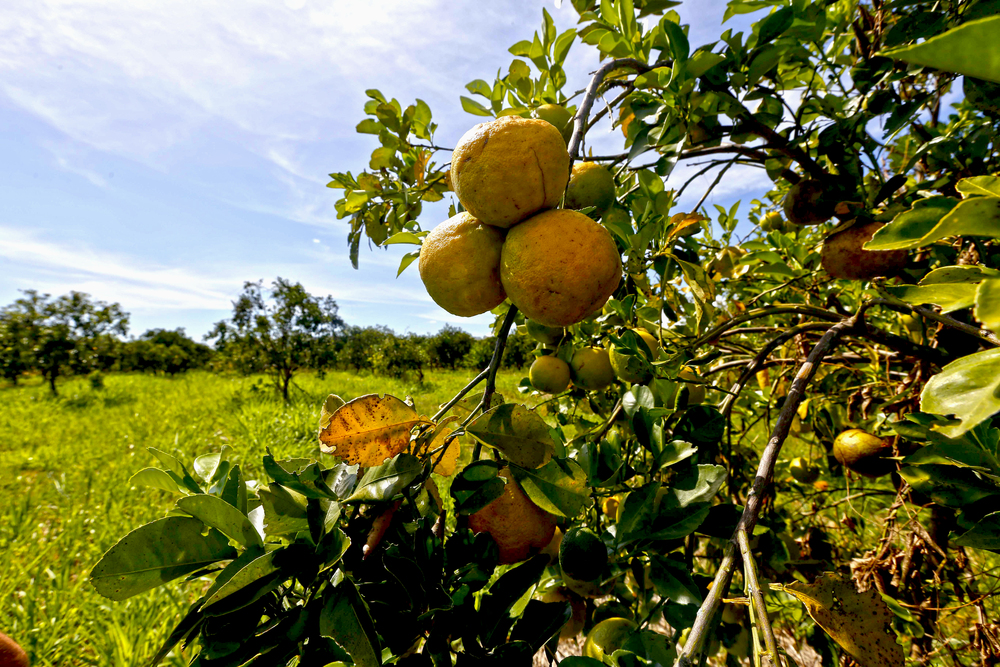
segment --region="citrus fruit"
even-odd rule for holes
[[[870,222],[866,224],[857,225],[836,233],[824,241],[821,252],[821,264],[830,276],[841,279],[868,280],[876,277],[889,276],[904,268],[909,258],[906,250],[873,251],[863,249],[863,246],[884,223]]]
[[[526,322],[526,329],[528,334],[537,341],[546,345],[556,345],[561,341],[564,336],[565,332],[562,327],[552,327],[546,326],[529,319]]]
[[[452,314],[467,317],[487,312],[504,301],[505,294],[499,275],[501,249],[504,239],[502,230],[483,224],[467,212],[462,212],[436,226],[425,238],[421,248],[418,266],[421,278],[431,298],[441,307]]]
[[[498,474],[507,481],[502,495],[469,517],[469,528],[477,533],[486,532],[493,538],[499,549],[499,563],[508,564],[522,561],[546,547],[553,538],[556,526],[555,517],[539,507],[528,498],[511,474],[509,467],[504,467]]]
[[[609,618],[624,618],[632,620],[633,616],[632,610],[629,607],[614,599],[600,603],[594,610],[592,616],[592,621],[596,624]]]
[[[799,225],[810,225],[822,223],[830,219],[833,215],[836,202],[827,196],[825,187],[819,180],[806,178],[799,181],[791,187],[783,202],[783,208],[785,216],[789,221]]]
[[[508,228],[542,210],[557,206],[569,179],[569,156],[561,133],[551,124],[541,119],[527,119],[516,116],[506,116],[474,126],[461,138],[452,155],[451,176],[455,193],[466,210],[485,224]]]
[[[848,429],[838,435],[835,439],[833,447],[833,453],[836,460],[849,469],[867,476],[876,477],[890,473],[896,468],[893,462],[884,458],[894,455],[890,442],[860,429]]]
[[[27,655],[23,649],[12,639],[3,633],[0,633],[0,666],[5,667],[30,667]]]
[[[529,380],[534,388],[546,393],[555,394],[563,392],[568,388],[570,380],[570,367],[564,360],[552,355],[537,357],[529,369]]]
[[[596,624],[587,635],[583,649],[583,656],[603,661],[604,656],[609,656],[617,650],[621,649],[631,634],[638,626],[628,618],[618,617],[606,619]]]
[[[617,517],[620,505],[624,498],[624,494],[618,494],[616,495],[606,497],[602,502],[601,507],[604,514],[609,518],[617,520]]]
[[[760,228],[765,231],[782,231],[784,224],[784,220],[780,213],[773,211],[766,214],[761,220],[759,224]]]
[[[637,356],[612,345],[609,350],[610,361],[615,374],[621,380],[631,382],[646,382],[652,378],[653,370],[648,362],[654,360],[658,354],[659,348],[658,341],[650,334],[644,330],[634,328],[633,332],[641,338],[651,355],[639,345],[641,356]]]
[[[685,382],[688,390],[688,405],[701,404],[706,399],[706,390],[694,369],[690,366],[686,366],[678,373],[677,378]]]
[[[572,136],[573,128],[573,114],[562,105],[552,104],[543,104],[533,111],[533,116],[550,123],[559,130],[561,135],[568,146]]]
[[[812,484],[819,476],[819,469],[807,459],[803,457],[794,457],[789,464],[789,471],[792,478],[801,483],[806,484]]]
[[[592,581],[601,577],[608,562],[607,549],[598,535],[593,531],[585,527],[573,526],[564,535],[559,552],[559,561],[563,574],[575,579],[583,581]]]
[[[595,207],[597,215],[601,215],[610,208],[615,201],[615,184],[614,177],[608,169],[595,162],[577,162],[573,167],[566,193],[565,208],[578,210],[588,207]]]
[[[608,351],[602,348],[594,347],[584,347],[575,352],[570,362],[573,384],[585,390],[600,390],[611,384],[615,378],[614,370],[611,365]]]
[[[509,299],[530,319],[547,326],[555,327],[573,325],[599,310],[618,286],[621,276],[621,260],[617,246],[606,229],[586,216],[571,210],[553,210],[538,214],[510,230],[501,250],[500,278]]]

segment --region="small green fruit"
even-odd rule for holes
[[[876,477],[888,474],[894,470],[895,466],[893,462],[884,458],[893,456],[892,445],[886,440],[878,437],[860,429],[849,429],[838,435],[834,441],[833,452],[835,459],[848,469],[870,477]]]
[[[803,457],[797,457],[792,459],[789,465],[789,473],[795,480],[803,484],[811,484],[818,479],[820,471],[817,466],[813,465],[811,461]]]

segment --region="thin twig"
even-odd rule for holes
[[[466,421],[461,424],[465,427],[477,410],[484,413],[491,408],[492,397],[495,392],[496,384],[496,377],[509,332],[518,311],[517,306],[511,305],[498,332],[493,355],[487,370],[487,383],[483,395],[483,399],[478,408],[472,411]],[[473,453],[473,461],[478,460],[481,450],[481,442],[477,441]]]
[[[742,515],[736,528],[751,533],[757,521],[764,497],[772,482],[777,458],[808,384],[816,372],[820,361],[843,334],[855,328],[861,313],[855,316],[841,321],[833,325],[815,346],[792,382],[788,396],[780,412],[768,442],[762,454],[756,475]],[[715,616],[729,587],[734,571],[736,547],[735,542],[731,540],[726,549],[710,591],[700,608],[688,639],[675,665],[679,667],[692,667],[692,656],[701,654],[709,633],[711,621]]]
[[[760,663],[762,667],[779,664],[776,641],[767,614],[766,603],[758,581],[756,568],[746,532],[743,528],[737,532],[737,539],[740,549],[744,567],[745,589],[751,603],[751,617],[758,633],[763,636],[764,655],[760,655]]]

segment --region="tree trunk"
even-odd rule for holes
[[[58,394],[56,385],[56,381],[57,375],[54,373],[48,373],[47,377],[52,396],[57,396]]]
[[[287,403],[289,402],[289,386],[292,375],[287,372],[283,374],[282,385],[281,389],[284,402]]]

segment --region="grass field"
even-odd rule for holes
[[[458,391],[475,374],[462,371],[430,373],[424,383],[337,372],[320,379],[310,374],[298,378],[293,402],[286,407],[260,378],[228,377],[199,372],[174,378],[114,374],[106,379],[104,389],[93,390],[85,379],[71,379],[60,385],[61,396],[54,398],[36,382],[0,391],[0,631],[22,643],[34,666],[142,665],[151,657],[195,595],[194,588],[175,583],[116,604],[98,595],[88,581],[89,571],[105,551],[131,529],[159,517],[173,504],[169,493],[145,488],[129,488],[129,478],[138,470],[158,463],[145,447],[154,447],[174,453],[188,464],[196,456],[229,445],[251,478],[260,471],[260,458],[269,447],[276,457],[319,456],[315,438],[320,405],[327,394],[335,393],[346,399],[375,392],[414,397],[418,410],[428,414]],[[507,372],[498,377],[498,391],[513,398],[522,373]],[[163,664],[187,665],[191,656],[171,655]]]

